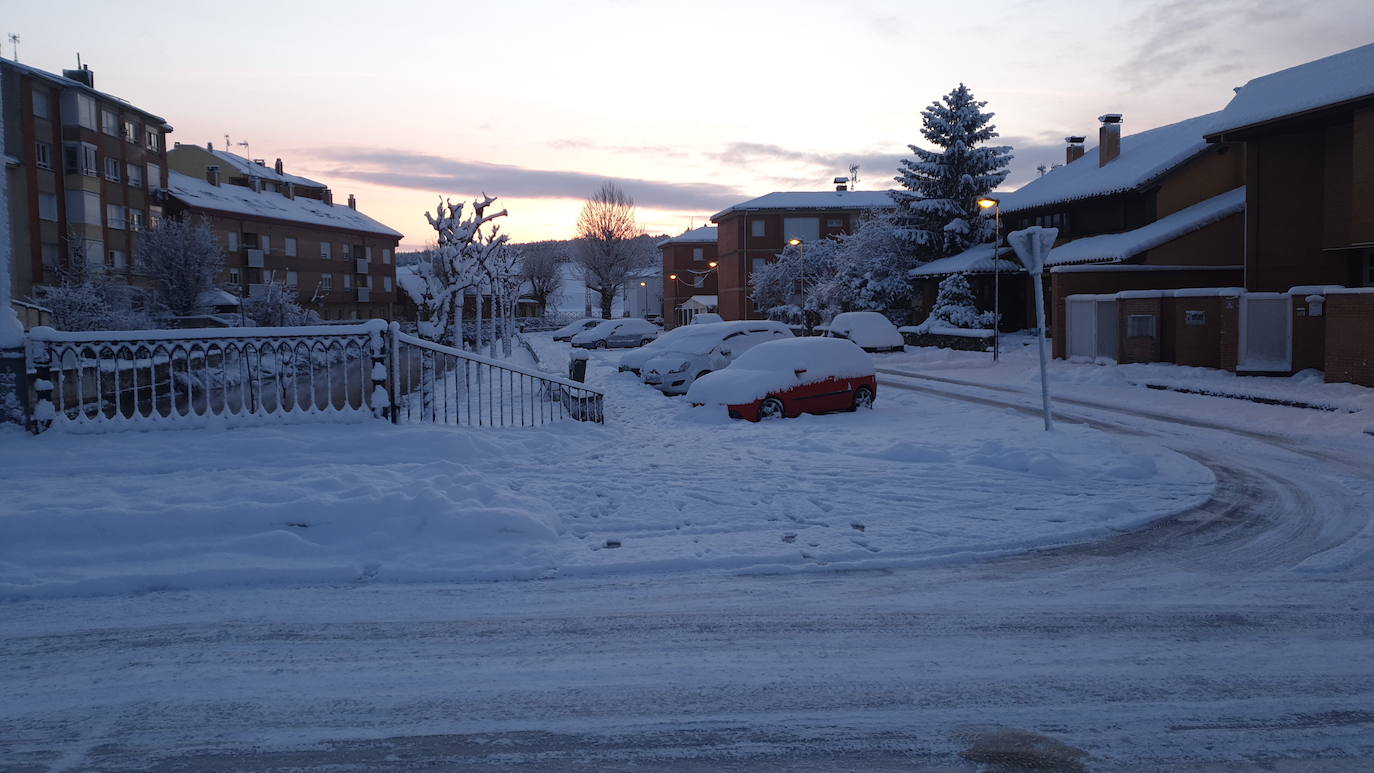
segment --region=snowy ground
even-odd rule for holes
[[[1038,397],[1019,352],[995,369],[961,355],[914,351],[879,357],[883,374],[876,411],[751,426],[685,407],[613,372],[614,354],[593,354],[592,383],[608,390],[606,427],[571,424],[530,433],[322,426],[86,437],[0,435],[0,467],[7,475],[0,544],[5,600],[0,610],[0,770],[458,769],[495,764],[527,770],[977,770],[958,752],[1003,743],[1021,751],[1061,743],[1087,752],[1086,770],[1368,770],[1374,762],[1373,488],[1368,414],[1322,412],[1155,391],[1112,382],[1101,367],[1058,364],[1060,432],[1043,438],[1033,411]],[[993,560],[995,553],[1069,542],[1076,544]],[[566,346],[535,342],[560,368]]]

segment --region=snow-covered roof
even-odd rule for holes
[[[1243,211],[1245,207],[1245,188],[1242,186],[1169,215],[1145,226],[1125,232],[1087,237],[1070,241],[1053,249],[1046,262],[1047,266],[1094,262],[1120,262],[1229,216]]]
[[[895,206],[889,191],[821,191],[817,192],[775,192],[731,206],[713,215],[711,221],[717,221],[731,212],[778,210],[857,210],[890,209]]]
[[[218,160],[236,170],[241,174],[247,176],[255,176],[264,179],[282,183],[290,182],[300,185],[318,188],[326,188],[326,184],[301,176],[281,173],[277,173],[274,166],[266,166],[236,154],[222,150],[206,150]]]
[[[1162,176],[1205,150],[1207,146],[1203,136],[1220,113],[1211,113],[1135,134],[1123,134],[1120,141],[1120,155],[1102,167],[1098,162],[1100,147],[1089,150],[1079,159],[1050,171],[1013,192],[998,196],[1003,214],[1054,204],[1133,190]]]
[[[685,243],[714,244],[718,242],[716,226],[705,226],[687,231],[683,234],[660,241],[656,246],[660,247],[672,243]]]
[[[400,238],[402,234],[350,207],[341,205],[332,206],[320,201],[302,197],[288,198],[282,193],[264,191],[259,193],[247,187],[227,184],[216,186],[203,179],[169,171],[169,193],[189,207],[227,213],[276,219],[345,230],[364,232]]]
[[[1231,132],[1273,120],[1367,97],[1374,96],[1374,42],[1360,47],[1253,79],[1240,89],[1207,130],[1209,136]]]
[[[201,293],[198,297],[198,302],[204,306],[222,306],[227,305],[236,306],[241,302],[239,297],[225,290],[217,288],[213,288]]]
[[[713,308],[718,306],[718,296],[714,295],[693,295],[686,301],[678,305],[679,309],[703,309]]]
[[[912,277],[940,276],[958,273],[992,273],[994,269],[992,243],[977,244],[962,253],[929,262],[911,270],[908,275]],[[1003,257],[1000,261],[999,270],[1003,272],[1016,272],[1024,270],[1020,264]],[[1004,244],[1000,253],[1005,256],[1011,254],[1011,249]]]
[[[395,272],[397,285],[418,307],[422,302],[426,281],[416,273],[414,264],[397,266]]]
[[[149,118],[162,124],[165,132],[172,129],[162,117],[134,105],[127,100],[112,94],[100,91],[88,86],[84,83],[64,76],[52,73],[13,60],[0,60],[5,67],[10,67],[38,77],[58,87],[77,89],[119,102],[133,110],[140,112]]]

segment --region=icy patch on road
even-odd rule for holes
[[[0,515],[0,597],[87,595],[228,585],[458,581],[685,571],[784,572],[893,567],[962,561],[1109,536],[1207,501],[1216,482],[1206,468],[1142,440],[1117,438],[1074,424],[1046,434],[1035,417],[879,387],[875,410],[755,424],[730,420],[721,408],[693,408],[614,370],[620,352],[593,352],[589,364],[589,385],[607,391],[605,426],[568,422],[536,430],[481,430],[368,423],[88,436],[6,434],[0,437],[0,467],[9,475]],[[540,353],[566,357],[566,345],[534,339]]]

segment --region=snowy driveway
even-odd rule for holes
[[[662,471],[654,486],[625,474],[610,498],[563,476],[488,495],[495,525],[509,496],[544,502],[560,491],[572,502],[607,500],[606,509],[548,508],[593,558],[574,565],[591,576],[490,584],[343,583],[305,588],[220,589],[5,603],[0,652],[0,761],[0,770],[230,769],[459,769],[485,764],[532,770],[973,770],[957,753],[1004,742],[1022,749],[1063,743],[1086,751],[1089,770],[1367,770],[1374,759],[1374,611],[1369,602],[1374,569],[1369,437],[1290,437],[1270,429],[1296,422],[1294,410],[1154,393],[1142,412],[1186,416],[1183,424],[1110,408],[1064,405],[1062,418],[1092,421],[1124,434],[1108,439],[1066,422],[1065,432],[1095,452],[1086,458],[1054,446],[1031,446],[1017,433],[1032,395],[889,375],[878,402],[946,418],[938,434],[877,445],[878,452],[913,449],[906,460],[857,456],[840,423],[897,421],[896,413],[827,417],[764,428],[683,418],[663,425],[677,439],[707,430],[739,433],[709,460],[682,442],[660,451],[616,447],[614,424],[588,464]],[[863,474],[861,501],[880,516],[892,488],[869,468],[939,463],[948,472],[967,466],[970,498],[992,481],[1044,482],[1035,497],[1064,496],[1054,482],[1104,480],[1106,456],[1138,457],[1149,438],[1207,463],[1217,476],[1216,495],[1205,506],[1142,528],[1082,544],[993,561],[927,565],[914,543],[889,543],[881,517],[854,529],[851,513],[804,509]],[[738,480],[744,495],[701,499],[685,539],[717,539],[741,556],[741,545],[788,545],[789,574],[719,572],[694,541],[679,559],[633,568],[634,544],[662,540],[626,514],[682,501],[686,487],[658,496],[661,485],[690,478],[718,486]],[[795,573],[809,530],[837,535],[828,555],[883,571]],[[1026,453],[1010,470],[969,462],[985,445],[960,442],[960,422]],[[627,391],[610,408],[625,418],[661,399]],[[903,560],[883,559],[847,540],[877,535]],[[1061,478],[1030,473],[1032,451],[1058,459]],[[782,519],[742,530],[728,519],[761,510]],[[989,510],[1014,507],[1020,500],[1005,494],[969,501]],[[759,443],[788,454],[770,470],[758,464]],[[767,487],[788,504],[773,510],[747,499]],[[1118,477],[1106,488],[1124,502],[1131,477]],[[579,431],[554,443],[564,455],[581,445]],[[516,554],[560,544],[514,540]],[[500,443],[470,454],[511,458]],[[788,510],[827,525],[796,524]],[[929,462],[931,446],[950,457]]]

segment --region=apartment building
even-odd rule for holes
[[[394,256],[401,234],[357,210],[357,199],[350,194],[346,203],[335,203],[332,190],[322,182],[285,172],[281,158],[269,167],[263,159],[249,159],[208,144],[204,146],[179,144],[168,152],[168,212],[206,218],[220,239],[226,255],[225,285],[245,298],[264,291],[271,283],[287,287],[304,307],[318,311],[325,320],[380,318],[393,320],[400,313]]]
[[[662,312],[665,329],[687,324],[697,312],[715,312],[718,306],[717,251],[717,226],[703,226],[659,242],[658,246],[662,260]]]
[[[125,100],[95,89],[95,72],[83,64],[58,75],[10,60],[0,60],[0,86],[3,90],[5,144],[11,218],[13,294],[18,300],[31,295],[34,286],[57,281],[58,271],[74,257],[132,278],[132,256],[139,232],[162,216],[167,178],[166,137],[173,129],[164,119]]]

